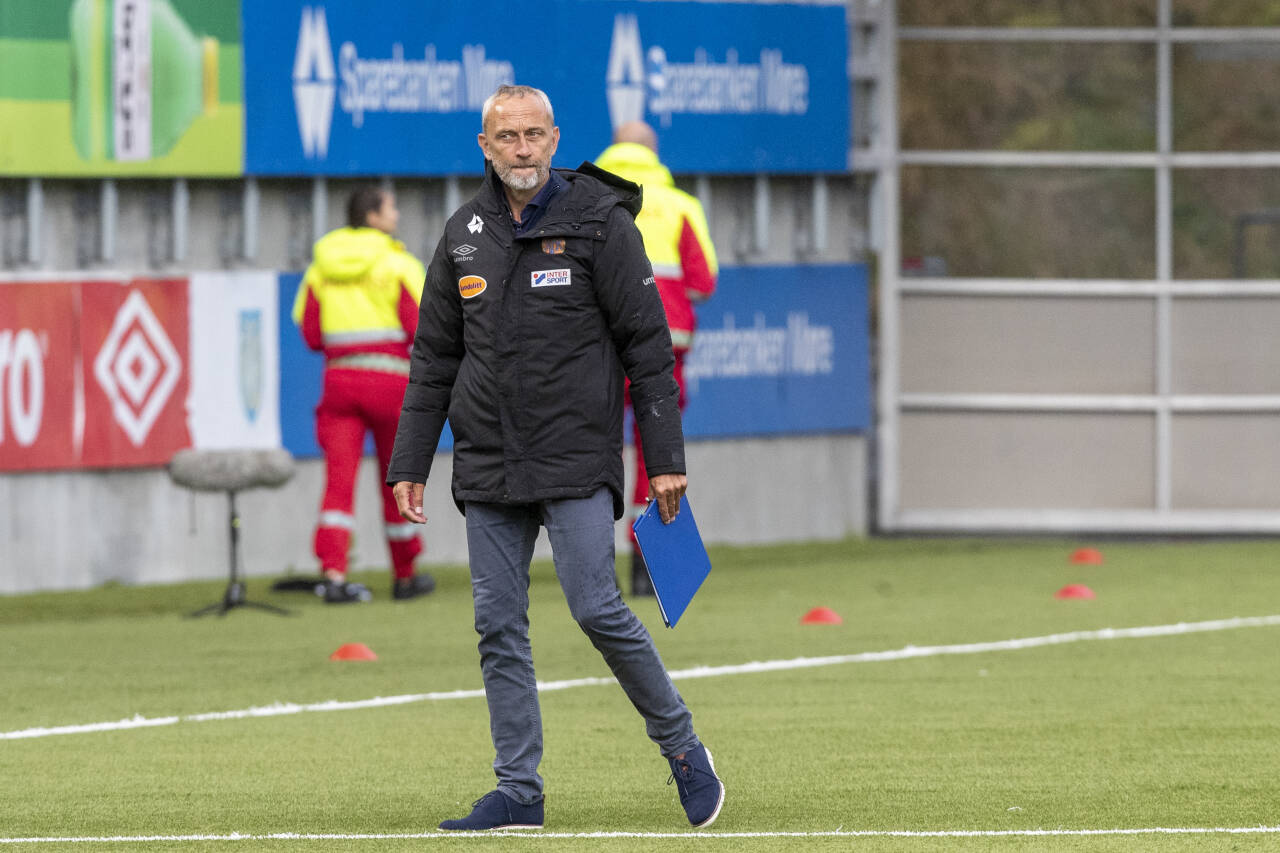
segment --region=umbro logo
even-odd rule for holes
[[[477,214],[473,214],[473,217],[467,225],[469,231],[473,234],[478,234],[482,232],[483,226],[483,222]]]
[[[453,254],[462,257],[470,255],[478,250],[477,248],[468,244],[464,244],[452,250]]]

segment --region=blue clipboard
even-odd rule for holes
[[[632,525],[639,547],[653,585],[663,621],[667,627],[673,628],[710,572],[711,565],[686,496],[682,496],[678,514],[670,524],[663,524],[656,503],[652,501]]]

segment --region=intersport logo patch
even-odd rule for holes
[[[554,270],[549,270],[535,271],[531,273],[531,287],[566,286],[571,284],[571,271],[568,269],[558,269]]]

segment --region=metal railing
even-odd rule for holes
[[[1149,43],[1156,49],[1156,139],[1153,151],[1086,151],[900,150],[897,120],[886,122],[874,153],[877,157],[878,207],[883,213],[878,229],[880,305],[878,420],[878,526],[885,530],[1056,530],[1240,532],[1280,531],[1280,513],[1251,510],[1207,510],[1174,507],[1172,417],[1183,412],[1280,413],[1280,394],[1175,394],[1172,371],[1172,301],[1179,296],[1228,299],[1241,296],[1280,298],[1280,281],[1178,281],[1173,276],[1172,172],[1177,169],[1271,169],[1280,166],[1280,152],[1173,151],[1172,120],[1172,48],[1174,44],[1239,41],[1280,43],[1280,28],[1185,28],[1172,26],[1171,0],[1158,0],[1157,27],[1080,28],[897,27],[895,2],[885,0],[880,56],[880,90],[887,116],[898,116],[898,44],[905,41]],[[1155,176],[1154,280],[938,278],[902,277],[900,170],[902,166],[1151,169]],[[975,393],[971,392],[909,393],[901,387],[903,300],[928,293],[977,298],[999,295],[1029,300],[1053,296],[1100,300],[1141,297],[1152,301],[1155,315],[1154,390],[1148,394]],[[933,508],[902,505],[901,474],[912,461],[901,457],[900,444],[902,415],[949,412],[1145,413],[1154,417],[1154,502],[1150,509],[1120,511],[1084,506],[1076,508]]]

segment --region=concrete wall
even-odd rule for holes
[[[87,472],[0,473],[0,594],[93,587],[108,582],[139,584],[225,578],[229,567],[228,499],[221,493],[193,493],[173,485],[162,468]],[[691,442],[688,447],[692,502],[701,531],[708,543],[760,543],[842,538],[867,533],[866,439],[856,434]],[[282,489],[246,491],[236,499],[241,521],[242,570],[246,577],[278,578],[289,572],[315,574],[310,543],[324,477],[322,460],[300,460],[295,478]],[[450,456],[438,457],[426,495],[426,564],[466,562],[464,522],[449,496]],[[376,460],[365,459],[359,479],[353,568],[389,566],[382,534]],[[549,555],[545,535],[539,539],[537,555]],[[626,529],[618,522],[618,545],[625,547]]]

